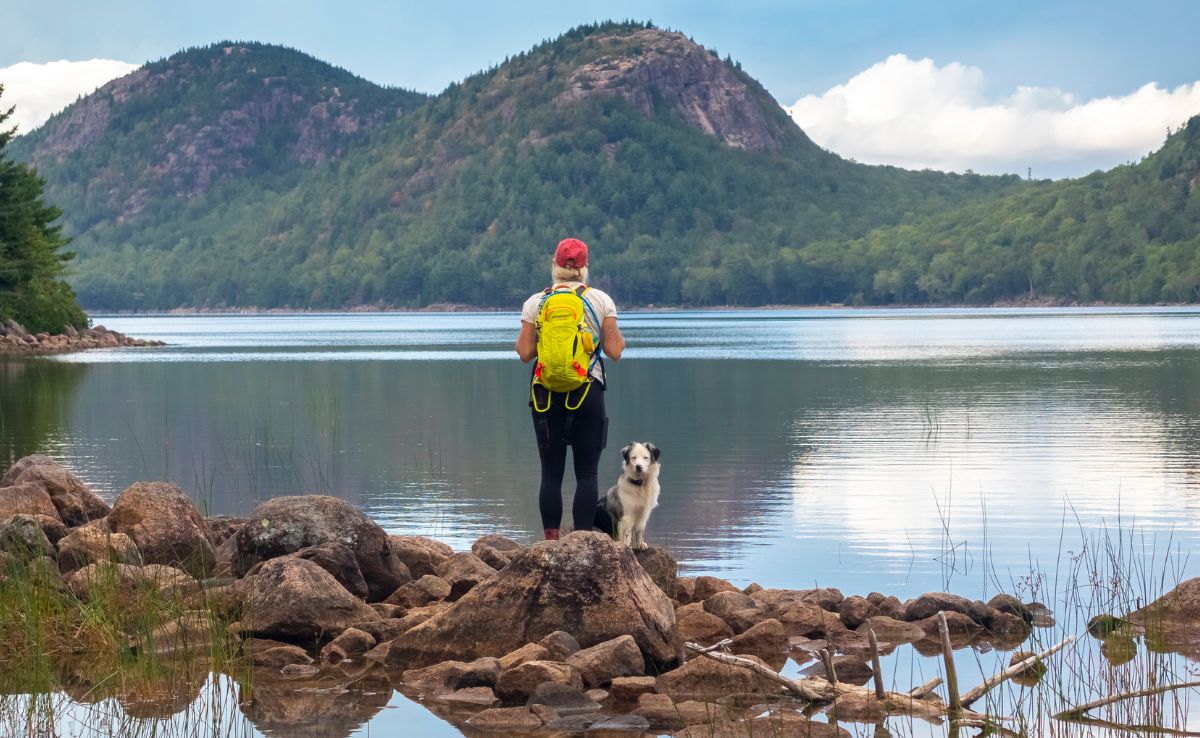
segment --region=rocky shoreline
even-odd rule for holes
[[[357,719],[383,708],[394,687],[469,734],[550,735],[595,730],[699,736],[762,734],[848,735],[835,721],[878,722],[896,711],[896,693],[880,700],[861,687],[873,678],[870,657],[909,644],[925,656],[982,642],[1003,650],[1016,649],[1036,627],[1053,624],[1046,607],[1001,594],[984,603],[948,593],[928,593],[906,601],[879,593],[847,596],[835,588],[779,589],[737,585],[713,576],[680,577],[675,560],[663,549],[632,550],[592,531],[531,545],[487,534],[463,552],[428,537],[390,535],[346,501],[326,496],[281,497],[262,502],[248,518],[204,517],[184,492],[167,482],[135,483],[109,506],[62,466],[44,455],[21,458],[0,481],[0,587],[20,572],[35,570],[82,608],[105,582],[127,593],[149,592],[178,604],[173,619],[146,633],[128,633],[131,652],[199,660],[221,640],[253,671],[253,698],[238,705],[260,728],[296,726],[349,711]],[[1162,611],[1194,624],[1200,607],[1199,579],[1131,617]],[[946,714],[947,706],[935,696],[898,695],[912,703],[899,709],[920,716]],[[790,659],[811,666],[799,681],[771,677]],[[378,686],[352,705],[336,701],[351,683]],[[74,666],[64,691],[97,697],[78,674]],[[698,648],[719,644],[724,662],[698,653]],[[182,709],[178,696],[165,701],[167,711]]]
[[[163,346],[164,342],[133,338],[119,332],[110,330],[101,325],[80,330],[70,326],[64,327],[63,333],[51,334],[43,332],[31,333],[14,321],[10,320],[0,325],[0,355],[8,354],[25,355],[44,355],[64,353],[96,348],[140,347]]]

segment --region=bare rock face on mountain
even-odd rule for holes
[[[643,570],[630,550],[598,532],[575,532],[558,541],[539,542],[512,560],[507,567],[473,588],[456,603],[393,641],[388,660],[389,666],[415,668],[451,659],[468,660],[485,656],[500,657],[559,630],[569,631],[584,648],[630,634],[648,663],[662,670],[678,662],[679,654],[672,603]]]
[[[760,100],[755,98],[747,80],[716,56],[678,33],[646,28],[621,39],[613,54],[603,56],[574,70],[569,89],[557,98],[561,104],[598,95],[620,96],[649,117],[672,110],[691,125],[733,147],[757,151],[777,150],[782,144],[778,126],[768,119]]]
[[[389,538],[382,529],[359,510],[345,501],[329,496],[311,495],[273,498],[257,506],[245,525],[235,535],[236,547],[231,564],[235,576],[243,576],[257,563],[293,553],[308,547],[329,544],[342,545],[353,551],[368,591],[367,600],[373,602],[382,601],[411,578],[407,568],[392,552]]]
[[[24,484],[33,484],[44,490],[50,498],[62,521],[70,528],[107,516],[110,511],[109,506],[63,466],[50,457],[42,455],[31,455],[18,460],[8,471],[0,482],[0,488]]]

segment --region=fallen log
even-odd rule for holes
[[[996,686],[1024,671],[1028,668],[1054,654],[1074,641],[1075,636],[1069,636],[1058,644],[1042,652],[1029,657],[1006,668],[986,680],[978,686],[970,690],[960,698],[962,706],[969,706],[979,699]]]
[[[1086,717],[1085,713],[1093,709],[1127,699],[1150,696],[1181,689],[1200,687],[1200,681],[1192,681],[1165,685],[1121,693],[1089,702],[1057,713],[1054,717],[1060,720],[1072,720]]]

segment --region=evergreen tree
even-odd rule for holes
[[[4,130],[3,125],[12,115],[14,108],[0,109],[0,320],[15,320],[33,332],[45,331],[56,332],[67,326],[84,326],[87,317],[76,303],[71,289],[61,278],[73,254],[59,250],[69,242],[61,234],[61,226],[52,224],[62,215],[60,210],[43,202],[43,181],[31,167],[11,160],[5,153],[6,146],[16,135],[16,128]],[[4,89],[0,84],[0,97]]]

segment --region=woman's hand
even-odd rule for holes
[[[516,350],[522,362],[527,363],[531,360],[536,357],[536,325],[526,322],[522,322],[520,332],[516,342]]]
[[[625,340],[618,327],[616,317],[610,316],[604,319],[602,327],[602,335],[603,351],[604,355],[615,361],[619,361],[625,348]]]

